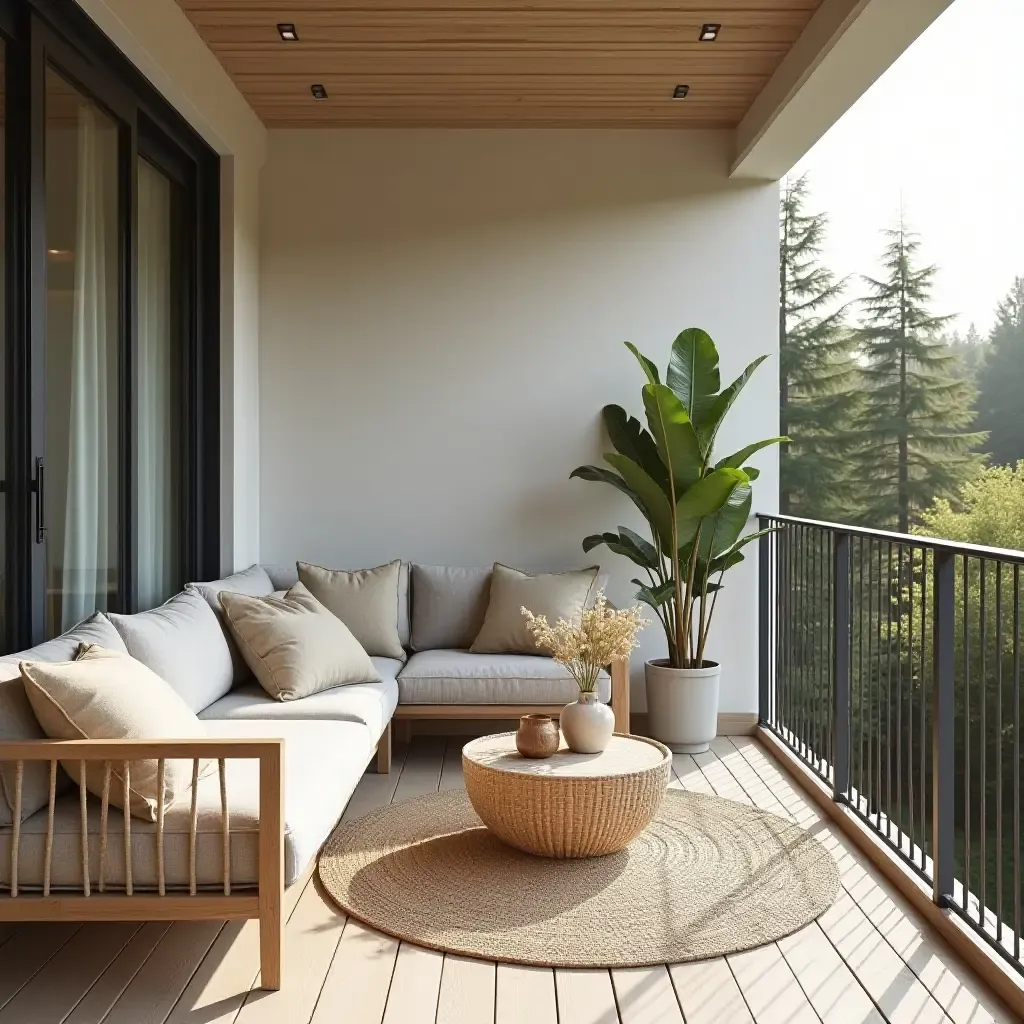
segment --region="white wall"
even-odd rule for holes
[[[258,447],[259,241],[259,175],[266,151],[266,130],[174,0],[77,0],[80,6],[221,157],[221,343],[222,349],[221,414],[221,533],[222,568],[226,570],[247,565],[258,559],[259,459]]]
[[[599,461],[603,446],[599,410],[610,401],[640,412],[641,372],[621,343],[628,338],[664,365],[673,336],[686,326],[702,325],[718,339],[727,376],[777,345],[777,185],[728,181],[731,133],[576,131],[377,131],[271,131],[261,194],[260,492],[261,558],[284,562],[299,556],[338,566],[365,567],[396,557],[435,563],[488,564],[496,559],[528,569],[589,564],[579,545],[584,535],[620,524],[640,526],[628,500],[607,487],[567,479],[577,464]],[[756,710],[756,565],[750,561],[734,573],[719,605],[713,652],[726,661],[722,711]],[[777,432],[777,366],[772,359],[749,386],[722,438],[723,449]],[[600,557],[612,573],[610,596],[619,603],[631,598],[631,565],[605,551]],[[767,455],[756,504],[770,511],[777,491],[776,462]],[[664,639],[652,624],[643,649],[649,657],[663,654]],[[634,698],[643,708],[640,659],[634,667]]]

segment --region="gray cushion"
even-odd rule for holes
[[[286,885],[296,880],[316,854],[343,811],[371,756],[373,745],[365,725],[351,722],[278,721],[274,722],[218,722],[207,726],[210,735],[223,738],[284,737],[284,868]],[[234,887],[251,888],[257,883],[258,849],[259,768],[257,760],[229,760],[225,763],[231,842],[231,878]],[[201,780],[197,792],[198,829],[196,851],[197,883],[214,891],[222,885],[223,868],[219,774],[215,771]],[[60,797],[56,803],[51,884],[55,889],[81,890],[81,853],[79,797],[77,790]],[[190,798],[177,801],[166,809],[164,854],[167,886],[176,890],[188,888]],[[26,889],[42,888],[47,812],[44,808],[23,824],[19,864],[19,884]],[[132,880],[137,890],[157,889],[156,824],[131,818]],[[125,882],[123,816],[119,810],[109,814],[105,882],[116,889]],[[90,874],[95,893],[99,874],[100,800],[90,796],[88,805]],[[9,887],[11,830],[0,831],[0,886]]]
[[[397,674],[403,663],[394,659],[372,658],[373,663],[382,678],[380,682],[352,684],[330,688],[293,701],[282,702],[273,699],[255,682],[241,684],[198,715],[203,721],[224,720],[298,720],[307,719],[361,722],[367,726],[375,744],[393,715],[398,699]]]
[[[410,603],[409,564],[403,561],[399,575],[398,618],[397,625],[400,642],[405,647],[410,646]],[[288,565],[267,564],[263,567],[272,581],[275,590],[287,590],[299,580],[295,563]]]
[[[110,650],[126,652],[126,647],[117,631],[103,613],[96,613],[62,635],[26,651],[0,657],[0,741],[45,739],[27,696],[19,667],[21,661],[59,662],[74,660],[81,644],[97,644]],[[22,801],[22,821],[48,803],[49,768],[46,763],[26,763],[23,772]],[[6,762],[0,765],[0,826],[12,825],[15,785],[15,764]],[[58,786],[63,789],[70,781],[61,771],[58,776]]]
[[[230,643],[225,638],[220,621],[203,595],[192,587],[172,597],[159,608],[131,615],[110,614],[109,618],[123,639],[129,654],[167,682],[194,712],[199,712],[231,690],[234,676]]]
[[[444,648],[452,649],[469,648],[480,631],[487,609],[492,569],[412,564],[411,569],[411,648],[417,651]]]
[[[506,654],[483,654],[454,650],[434,650],[415,653],[398,675],[399,704],[564,704],[578,699],[578,687],[566,669],[551,658],[532,655]],[[610,693],[610,678],[603,672],[598,687],[600,699],[608,701]]]
[[[255,564],[245,569],[219,580],[191,584],[204,598],[214,611],[220,621],[223,634],[231,652],[233,671],[233,682],[239,682],[251,678],[252,674],[236,645],[229,628],[219,598],[220,591],[245,594],[258,597],[272,594],[276,589],[269,576],[261,566]]]

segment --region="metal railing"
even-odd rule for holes
[[[932,887],[934,902],[953,909],[1022,974],[1021,799],[1021,581],[1024,553],[775,515],[760,517],[762,528],[778,527],[760,540],[760,722],[783,742],[871,829]]]

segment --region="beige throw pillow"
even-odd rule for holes
[[[399,589],[401,561],[397,560],[375,568],[355,571],[333,570],[300,561],[297,565],[298,578],[311,594],[344,623],[369,655],[404,660],[405,655],[398,629]]]
[[[84,646],[74,662],[22,662],[20,666],[26,692],[44,734],[53,739],[206,739],[207,733],[195,714],[164,680],[127,654],[91,645]],[[157,817],[159,773],[157,760],[130,761],[129,776],[130,812],[153,822]],[[190,789],[192,776],[192,760],[167,760],[164,768],[164,800],[167,807]],[[109,802],[118,808],[125,805],[123,763],[114,761],[111,770]],[[96,796],[103,797],[104,762],[87,762],[86,788]],[[61,760],[62,768],[77,782],[80,777],[80,761]],[[203,771],[211,763],[203,761]]]
[[[366,652],[343,622],[326,608],[299,581],[282,597],[257,597],[221,591],[220,598],[230,629],[247,663],[266,692],[277,700],[290,701],[338,685],[380,681],[380,676]]]
[[[582,570],[554,574],[532,575],[495,563],[493,569],[488,606],[483,624],[471,648],[475,653],[509,653],[544,654],[527,628],[521,609],[525,607],[536,615],[545,615],[552,625],[560,618],[569,619],[578,614],[590,602],[599,570],[597,566]]]

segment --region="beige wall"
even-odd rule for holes
[[[221,273],[222,419],[221,442],[222,474],[221,515],[223,568],[227,570],[250,564],[259,557],[258,349],[259,341],[259,173],[266,154],[266,130],[174,0],[76,0],[83,9],[222,158],[221,195]]]
[[[261,558],[284,562],[299,556],[338,566],[368,566],[396,557],[435,563],[488,564],[496,559],[529,569],[588,564],[579,542],[587,534],[622,524],[639,525],[629,502],[612,489],[567,479],[575,465],[599,460],[603,445],[598,410],[613,401],[639,412],[640,371],[621,343],[628,338],[664,364],[672,338],[681,328],[699,323],[718,338],[727,374],[735,374],[754,356],[777,348],[777,186],[728,181],[732,139],[729,133],[484,131],[271,131],[261,194],[260,492]],[[751,561],[736,571],[719,607],[714,651],[725,661],[723,711],[756,709],[756,565]],[[736,447],[777,429],[777,367],[773,359],[747,389],[721,442]],[[630,599],[632,566],[603,551],[614,601]],[[766,454],[757,506],[770,510],[777,488],[775,459]],[[652,625],[644,638],[647,656],[662,655],[664,640]],[[642,670],[637,660],[633,695],[642,702]]]

